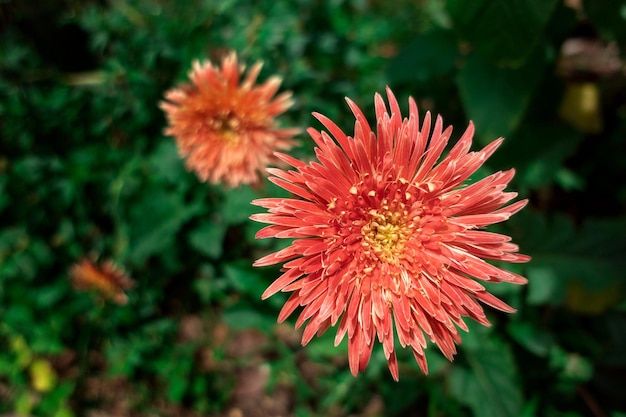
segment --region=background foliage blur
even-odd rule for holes
[[[108,1],[44,0],[37,2],[2,0],[0,8],[0,413],[43,416],[392,416],[565,416],[626,417],[624,382],[626,375],[626,183],[626,2],[615,0],[402,0],[395,2],[371,0],[280,0]],[[349,374],[345,344],[334,349],[330,332],[302,349],[293,322],[277,326],[275,320],[284,298],[276,296],[262,303],[259,295],[278,274],[277,268],[251,269],[251,261],[285,243],[252,239],[259,226],[246,218],[257,210],[248,204],[252,198],[281,195],[275,186],[227,190],[199,183],[178,158],[173,140],[162,135],[165,120],[157,105],[164,91],[184,79],[193,59],[218,58],[228,49],[236,50],[244,62],[265,61],[261,79],[279,73],[298,102],[282,120],[284,126],[320,127],[309,113],[319,110],[351,133],[353,119],[342,97],[348,96],[373,115],[373,95],[389,84],[403,102],[411,94],[423,109],[442,114],[459,136],[470,118],[476,123],[478,146],[505,135],[505,144],[488,162],[484,172],[516,167],[513,188],[532,200],[530,206],[498,229],[511,235],[533,262],[511,267],[530,278],[526,288],[501,284],[490,289],[520,310],[511,316],[489,311],[492,328],[471,325],[453,365],[429,348],[430,376],[423,376],[409,353],[400,351],[401,381],[394,384],[378,347],[366,372],[356,379]],[[67,269],[83,257],[112,260],[126,269],[135,283],[122,307],[72,287]],[[307,159],[314,147],[304,134],[296,154]]]

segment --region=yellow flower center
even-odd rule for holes
[[[209,126],[222,137],[227,144],[237,144],[240,137],[238,133],[241,123],[237,117],[233,112],[229,111],[227,112],[222,112],[211,118],[208,122]]]
[[[383,210],[385,211],[371,210],[369,213],[371,217],[369,221],[361,229],[361,233],[363,237],[363,246],[370,250],[382,261],[392,264],[397,264],[399,260],[403,258],[403,252],[407,241],[411,234],[411,227],[406,224],[406,213],[395,211]]]

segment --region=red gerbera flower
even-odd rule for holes
[[[243,184],[255,184],[260,180],[259,171],[278,161],[273,154],[277,150],[288,150],[294,146],[293,137],[299,129],[279,129],[274,118],[283,113],[293,104],[290,93],[286,92],[274,97],[281,83],[280,77],[272,77],[262,84],[255,84],[261,68],[261,63],[255,64],[240,83],[240,77],[245,73],[245,67],[238,64],[236,54],[232,52],[222,60],[221,67],[213,66],[210,61],[202,64],[196,61],[189,75],[191,82],[169,90],[160,106],[165,111],[169,124],[164,133],[175,138],[181,156],[186,157],[187,167],[195,172],[202,181],[208,181],[214,184],[223,183],[231,187]]]
[[[128,298],[124,291],[133,287],[134,283],[123,270],[118,267],[111,261],[105,261],[99,266],[95,263],[85,258],[71,267],[69,272],[74,288],[78,290],[94,290],[104,297],[110,299],[119,305],[127,304]]]
[[[451,361],[461,340],[457,327],[468,331],[462,317],[467,316],[484,325],[489,325],[479,301],[506,312],[514,312],[512,308],[486,291],[477,280],[523,284],[526,278],[488,264],[484,258],[512,262],[527,262],[530,257],[516,253],[518,249],[508,236],[479,230],[485,226],[505,220],[525,206],[527,199],[503,206],[518,194],[504,191],[515,170],[498,172],[470,185],[462,185],[502,143],[502,137],[477,152],[469,152],[474,129],[472,123],[445,158],[440,158],[453,129],[443,129],[442,119],[438,116],[431,134],[431,115],[427,112],[420,129],[417,107],[413,99],[409,99],[409,118],[404,120],[392,91],[387,89],[390,114],[380,94],[375,95],[377,130],[373,133],[362,111],[351,100],[346,99],[356,118],[354,138],[349,137],[324,115],[313,114],[333,136],[310,128],[308,132],[317,144],[316,154],[319,161],[307,164],[281,153],[277,156],[298,170],[269,169],[272,182],[302,199],[267,198],[255,200],[253,204],[269,209],[269,213],[252,215],[253,220],[272,224],[258,232],[256,238],[295,238],[291,246],[255,261],[255,267],[284,262],[283,273],[263,294],[264,299],[280,291],[293,292],[281,311],[277,320],[283,321],[299,307],[303,307],[296,323],[297,328],[308,320],[302,339],[303,345],[338,323],[335,345],[347,334],[350,369],[355,376],[367,366],[376,337],[381,344],[393,378],[398,380],[398,368],[394,347],[394,332],[403,348],[409,345],[422,370],[428,373],[424,352],[429,338]]]

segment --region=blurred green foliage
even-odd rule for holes
[[[626,3],[622,0],[559,1],[555,0],[422,0],[390,2],[358,0],[226,1],[52,1],[31,2],[4,0],[0,6],[0,413],[63,417],[86,415],[225,415],[238,408],[248,415],[478,416],[483,417],[549,416],[625,416],[623,381],[626,374],[626,239],[626,70]],[[285,89],[292,90],[297,103],[282,120],[286,126],[319,127],[309,113],[319,110],[350,132],[352,117],[342,98],[348,95],[371,115],[373,94],[389,84],[400,98],[415,97],[421,109],[439,113],[460,132],[471,118],[475,122],[479,146],[505,135],[507,140],[482,173],[516,167],[515,189],[532,201],[528,208],[497,229],[513,236],[532,263],[509,266],[530,279],[527,287],[495,286],[489,289],[520,310],[509,317],[489,310],[492,328],[471,325],[454,365],[429,348],[430,376],[423,376],[408,352],[400,351],[401,382],[391,382],[381,350],[375,349],[368,369],[356,380],[348,371],[345,344],[333,348],[330,332],[302,349],[292,325],[276,325],[275,319],[284,299],[279,295],[261,303],[260,295],[278,273],[278,268],[252,269],[251,261],[286,243],[253,240],[260,225],[249,222],[252,198],[283,195],[273,186],[227,190],[201,183],[184,168],[171,138],[163,137],[164,118],[157,105],[164,91],[185,78],[192,59],[214,58],[225,50],[235,49],[244,62],[265,61],[261,78],[279,73]],[[81,257],[112,259],[127,269],[136,283],[125,306],[117,306],[72,288],[67,269]],[[297,156],[310,156],[314,145],[303,134]]]

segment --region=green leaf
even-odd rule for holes
[[[348,353],[348,348],[347,337],[344,337],[340,344],[335,347],[334,340],[336,333],[336,328],[330,328],[325,333],[318,337],[314,337],[306,346],[306,350],[311,358],[317,361],[326,360],[329,358],[340,356],[346,356]]]
[[[259,212],[259,208],[250,204],[252,200],[259,198],[259,195],[248,186],[243,186],[237,189],[230,189],[225,191],[224,196],[224,200],[220,207],[221,211],[220,212],[222,217],[227,224],[238,224],[247,221],[252,214]]]
[[[521,345],[529,351],[538,356],[542,357],[546,357],[554,343],[552,335],[546,330],[541,328],[536,324],[528,322],[518,321],[510,323],[507,329],[510,335]]]
[[[65,288],[57,285],[41,286],[33,296],[36,305],[41,308],[51,308],[62,298],[65,293]]]
[[[626,242],[623,238],[623,232],[626,228],[626,219],[621,218],[597,219],[590,219],[577,228],[570,219],[561,215],[555,216],[550,222],[538,214],[526,210],[511,220],[512,225],[518,230],[514,233],[522,250],[532,256],[532,260],[526,267],[526,275],[529,280],[528,302],[535,304],[548,303],[558,305],[567,301],[570,307],[579,310],[585,306],[579,304],[584,300],[588,303],[599,303],[601,308],[608,301],[617,302],[624,289],[624,271],[626,267]],[[578,297],[579,291],[584,291],[585,297]],[[595,300],[594,294],[602,298]]]
[[[194,346],[189,344],[180,348],[176,353],[176,357],[170,359],[165,367],[170,369],[167,373],[167,381],[168,385],[167,394],[169,400],[175,403],[180,403],[184,396],[189,385],[190,375],[194,363],[193,356]]]
[[[440,29],[434,29],[420,35],[406,46],[400,52],[390,63],[387,69],[387,75],[392,82],[399,82],[426,81],[433,77],[448,74],[453,68],[458,55],[458,51],[455,37],[451,31]]]
[[[223,267],[224,275],[227,280],[235,289],[244,294],[249,294],[254,300],[259,300],[264,291],[269,284],[261,275],[261,270],[252,267],[249,261],[242,261],[226,264]]]
[[[241,330],[253,328],[257,329],[266,334],[270,333],[276,325],[276,320],[268,317],[270,316],[262,314],[258,311],[250,306],[237,305],[222,312],[222,318],[225,323],[232,328]]]
[[[201,253],[212,258],[218,258],[221,256],[223,249],[223,240],[228,226],[222,222],[205,222],[195,229],[189,234],[189,242],[192,247]]]
[[[158,176],[171,183],[182,183],[185,178],[186,174],[183,161],[179,155],[174,141],[170,139],[161,142],[151,156],[150,163],[152,166],[152,171]]]
[[[453,22],[453,26],[461,39],[468,42],[483,56],[490,61],[519,66],[527,59],[536,43],[542,36],[545,27],[558,1],[554,0],[447,0],[447,8]]]
[[[528,292],[527,299],[528,303],[533,305],[544,304],[563,300],[565,295],[565,288],[563,284],[559,279],[558,272],[548,266],[531,264],[527,269],[526,274],[530,281],[528,285]]]
[[[564,161],[575,153],[583,138],[583,133],[563,125],[542,125],[534,124],[522,124],[512,137],[505,140],[504,144],[488,162],[490,166],[500,169],[508,169],[515,166],[516,172],[515,181],[522,186],[535,189],[556,183],[560,185],[573,185],[563,177],[562,168]]]
[[[165,250],[173,245],[176,235],[184,223],[201,211],[200,204],[186,205],[180,194],[171,194],[159,189],[155,189],[151,192],[147,192],[142,199],[133,207],[130,224],[131,229],[130,258],[136,264],[143,262],[147,257]]]
[[[533,59],[529,59],[526,64],[518,68],[499,67],[489,62],[480,56],[475,54],[469,57],[459,72],[456,81],[459,89],[461,100],[467,115],[476,125],[477,138],[481,144],[486,144],[497,138],[510,136],[517,128],[523,117],[531,97],[541,78],[544,67],[544,61],[540,53],[536,52]]]
[[[519,385],[517,372],[512,353],[507,345],[493,337],[482,339],[480,346],[475,349],[464,349],[465,356],[470,366],[469,368],[458,366],[453,367],[448,379],[451,395],[460,402],[470,407],[476,417],[518,417],[522,409],[523,400]]]
[[[537,416],[538,412],[539,402],[537,397],[535,397],[528,401],[526,402],[523,409],[520,414],[520,417],[533,417]]]
[[[73,381],[64,381],[55,385],[53,390],[42,397],[41,401],[38,405],[38,409],[45,415],[48,415],[54,417],[73,417],[74,415],[67,407],[71,397],[74,392],[76,383]]]
[[[225,280],[216,279],[214,266],[210,264],[204,264],[199,267],[197,275],[192,284],[193,289],[203,304],[210,304],[221,297],[225,296],[224,291],[227,286]]]

